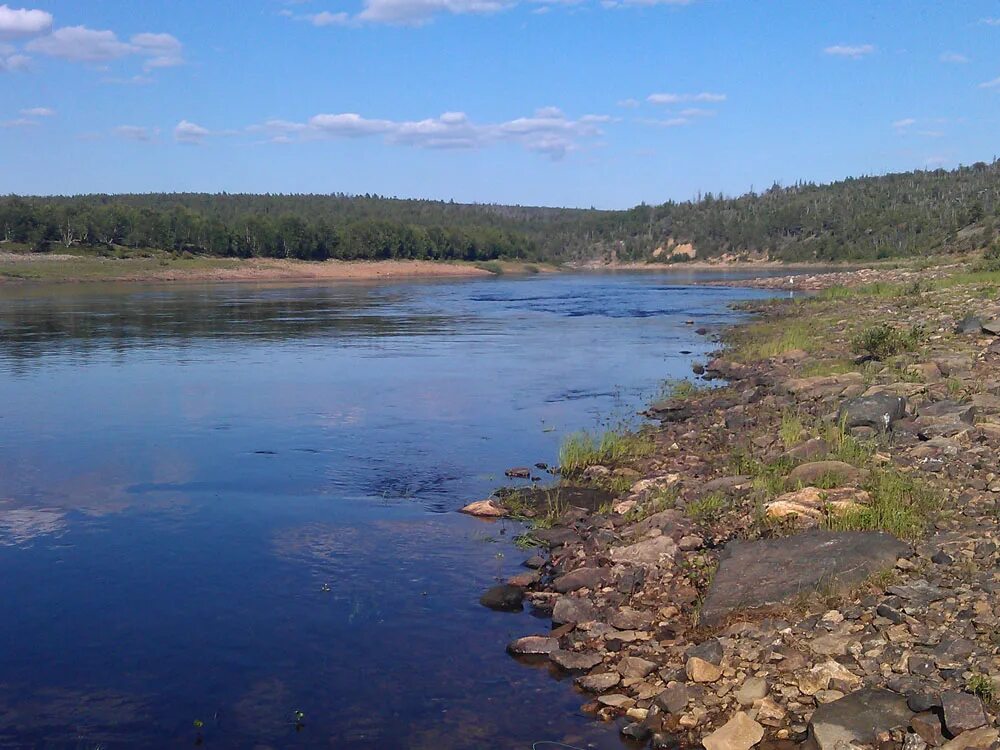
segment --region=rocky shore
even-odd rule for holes
[[[554,671],[573,674],[585,712],[619,724],[623,737],[637,747],[704,747],[708,750],[863,747],[955,750],[997,747],[1000,685],[1000,526],[1000,327],[999,274],[960,274],[957,267],[873,279],[861,273],[836,281],[839,293],[758,305],[756,321],[728,332],[717,358],[694,369],[726,385],[676,388],[674,396],[649,408],[650,425],[623,440],[586,443],[564,456],[559,487],[506,492],[468,509],[480,515],[529,518],[535,526],[520,542],[527,548],[524,571],[483,594],[482,604],[497,609],[533,608],[551,616],[552,628],[520,637],[506,647],[515,658],[548,661]]]

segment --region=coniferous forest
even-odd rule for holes
[[[593,259],[653,260],[655,250],[670,243],[693,243],[699,258],[755,255],[790,261],[864,260],[970,250],[990,245],[1000,231],[1000,160],[951,170],[920,171],[849,179],[826,185],[804,183],[731,197],[707,194],[690,201],[637,206],[628,210],[569,209],[397,199],[366,195],[139,194],[0,198],[0,246],[43,253],[80,248],[100,251],[115,248],[163,250],[222,256],[295,258],[305,260],[344,259],[417,259],[482,261],[502,258],[557,261]],[[662,250],[655,255],[658,261],[682,260]]]

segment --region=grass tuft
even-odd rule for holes
[[[572,433],[564,440],[559,452],[560,470],[565,477],[580,473],[589,466],[597,465],[618,464],[650,455],[654,449],[653,438],[647,434],[608,431],[597,437],[587,432]]]

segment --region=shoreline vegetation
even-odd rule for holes
[[[509,654],[574,678],[585,712],[617,725],[638,747],[746,750],[753,747],[828,749],[844,747],[981,749],[997,747],[1000,686],[1000,608],[996,603],[1000,548],[1000,270],[987,258],[944,266],[812,275],[811,295],[746,304],[752,319],[720,333],[721,348],[710,362],[694,364],[694,374],[726,381],[718,389],[683,380],[644,413],[650,421],[635,430],[567,437],[553,486],[522,481],[465,510],[476,515],[522,519],[529,528],[517,542],[528,551],[523,570],[485,593],[480,603],[495,609],[531,608],[551,618],[553,629],[524,634],[507,645]],[[507,476],[531,478],[535,469],[512,469]]]

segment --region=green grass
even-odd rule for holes
[[[497,261],[486,261],[475,263],[475,267],[495,275],[501,275],[504,273],[504,269],[501,263]]]
[[[772,358],[793,350],[810,351],[816,349],[818,344],[813,326],[802,322],[784,320],[777,324],[771,323],[750,325],[738,333],[739,337],[733,350],[733,357],[744,362]]]
[[[782,415],[782,420],[779,429],[779,438],[784,446],[788,448],[795,446],[806,432],[802,419],[799,414],[792,412],[787,412]]]
[[[579,473],[589,466],[598,465],[619,464],[647,456],[653,452],[654,444],[652,437],[646,434],[625,432],[610,430],[599,436],[586,432],[573,433],[564,440],[559,452],[560,470],[564,476],[571,476]]]
[[[664,399],[685,400],[698,394],[701,389],[693,382],[687,379],[677,379],[665,381],[662,388],[662,396]]]
[[[986,675],[979,673],[974,673],[969,678],[966,685],[967,690],[974,695],[978,696],[982,701],[988,704],[994,703],[996,699],[996,691],[992,680]]]
[[[712,493],[703,497],[691,501],[686,508],[687,514],[690,518],[698,522],[710,520],[728,508],[729,502],[726,496],[721,493]]]
[[[818,359],[807,363],[799,370],[802,377],[841,375],[858,370],[852,361],[843,359]]]
[[[842,514],[829,516],[826,521],[827,528],[839,531],[885,531],[905,540],[915,540],[921,537],[941,505],[940,495],[934,488],[894,468],[881,468],[872,470],[871,476],[864,486],[872,498],[869,505]]]
[[[860,440],[852,436],[847,430],[843,421],[832,423],[827,425],[823,435],[828,447],[828,459],[841,461],[860,468],[867,467],[877,446],[872,442]]]

